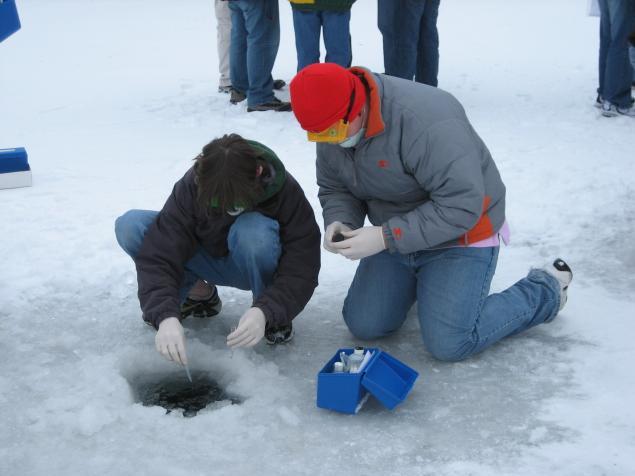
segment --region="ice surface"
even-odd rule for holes
[[[296,337],[290,345],[229,352],[224,339],[250,301],[248,293],[221,288],[224,310],[217,319],[186,322],[191,372],[210,372],[226,391],[244,400],[241,405],[208,406],[192,420],[135,402],[128,382],[136,375],[184,373],[154,352],[153,332],[140,321],[134,267],[114,241],[113,220],[129,208],[158,209],[204,143],[221,134],[234,131],[273,147],[304,188],[319,217],[313,150],[291,114],[246,113],[244,105],[230,106],[226,95],[217,94],[215,26],[212,1],[62,0],[51,2],[23,0],[18,3],[24,29],[0,45],[0,147],[27,146],[34,178],[34,188],[0,191],[0,348],[3,361],[0,376],[0,475],[175,475],[246,474],[519,475],[631,475],[635,473],[634,346],[634,309],[635,123],[628,118],[603,119],[594,108],[599,20],[585,16],[586,3],[572,0],[523,2],[446,0],[440,8],[441,62],[440,85],[461,99],[473,124],[492,151],[507,186],[512,245],[502,251],[492,290],[501,290],[525,274],[530,267],[562,255],[576,272],[566,308],[552,324],[536,328],[461,364],[434,361],[422,346],[416,319],[409,319],[399,333],[381,342],[359,343],[350,338],[339,311],[355,267],[345,259],[324,252],[319,289],[296,323]],[[409,398],[392,413],[371,398],[357,416],[339,415],[315,407],[316,373],[338,348],[358,345],[382,348],[421,373]],[[381,38],[376,28],[376,2],[359,0],[354,7],[352,25],[354,62],[382,71]],[[290,6],[280,1],[282,32],[275,76],[290,80],[296,67]]]

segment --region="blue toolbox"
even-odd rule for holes
[[[20,29],[21,26],[15,2],[15,0],[0,0],[0,42],[1,42]]]
[[[349,357],[355,349],[340,349],[326,364],[319,372],[317,382],[317,406],[323,408],[351,414],[357,413],[371,394],[376,398],[387,408],[391,410],[404,401],[418,377],[418,372],[404,364],[387,353],[375,348],[364,349],[370,354],[358,373],[339,372],[335,371],[336,362],[340,362],[342,356]]]
[[[29,166],[27,153],[25,149],[21,148],[6,149],[0,149],[0,189],[27,187],[32,185],[32,179],[30,166]]]

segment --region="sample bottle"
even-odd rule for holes
[[[338,361],[334,363],[333,369],[333,373],[343,373],[344,371],[344,363],[340,361]]]
[[[357,373],[362,362],[364,358],[364,347],[356,347],[353,352],[348,358],[348,373]]]

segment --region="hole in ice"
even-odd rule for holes
[[[206,372],[192,371],[192,380],[191,384],[184,372],[180,373],[143,375],[138,376],[130,380],[130,384],[135,401],[141,403],[145,406],[160,406],[166,409],[166,414],[175,411],[182,411],[183,417],[194,417],[201,410],[211,404],[218,407],[242,403],[241,399],[226,392],[224,388]]]

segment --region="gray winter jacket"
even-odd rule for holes
[[[366,215],[373,225],[381,225],[390,251],[404,254],[422,250],[469,244],[493,236],[505,221],[505,187],[488,149],[469,123],[462,106],[452,95],[436,88],[389,76],[371,73],[363,68],[350,69],[365,80],[371,99],[367,132],[356,148],[348,149],[332,144],[317,143],[317,179],[325,227],[337,220],[355,229],[363,226]]]

